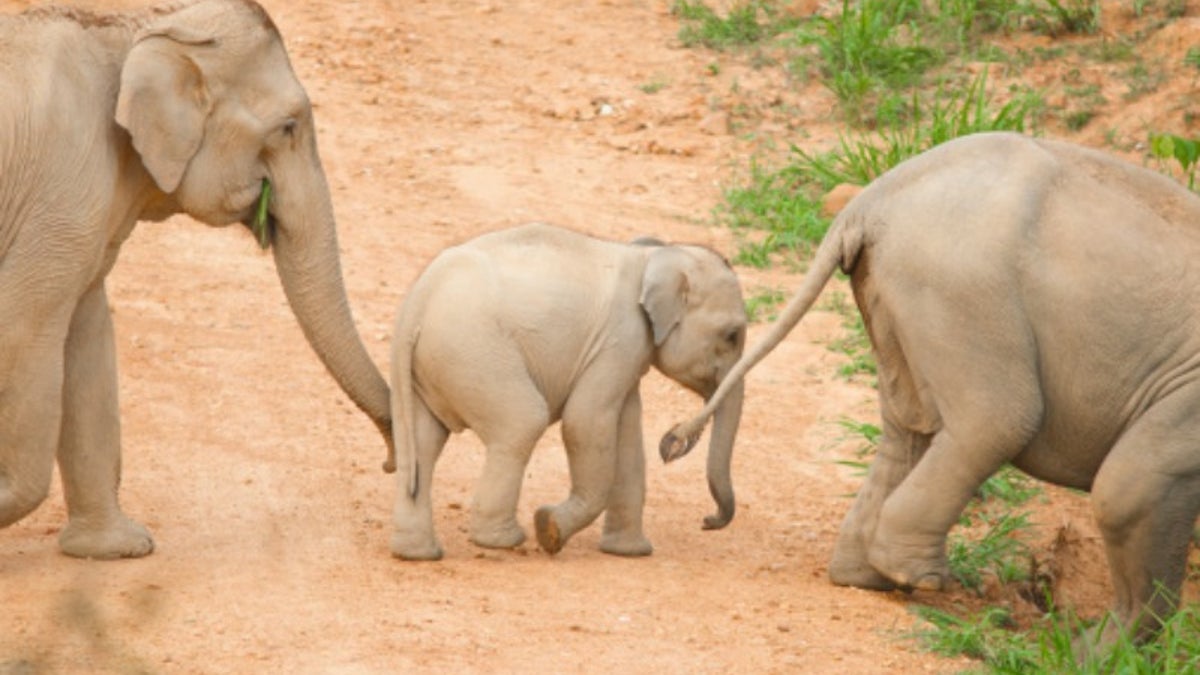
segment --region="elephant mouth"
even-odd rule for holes
[[[273,243],[276,227],[276,221],[274,216],[270,211],[270,204],[272,197],[272,186],[268,178],[263,178],[261,190],[253,212],[244,223],[251,231],[259,245],[264,251],[269,249]]]

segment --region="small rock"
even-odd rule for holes
[[[828,217],[832,217],[841,211],[849,201],[859,194],[864,188],[858,185],[844,183],[836,186],[825,195],[822,206],[822,214]]]

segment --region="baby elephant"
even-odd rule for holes
[[[470,537],[479,546],[504,549],[520,545],[527,536],[515,518],[523,475],[533,447],[547,427],[561,419],[572,485],[566,501],[537,509],[535,523],[539,546],[554,554],[577,532],[606,511],[601,549],[614,555],[649,555],[653,548],[641,530],[645,486],[639,381],[651,365],[697,394],[708,398],[742,351],[747,321],[738,278],[723,258],[705,247],[608,242],[547,225],[534,224],[488,234],[442,252],[421,275],[399,309],[392,344],[392,411],[396,416],[394,456],[390,456],[384,470],[401,469],[391,545],[394,556],[406,559],[438,559],[444,554],[433,528],[431,492],[433,469],[450,431],[474,430],[488,448],[472,511]],[[742,409],[741,384],[716,413],[708,460],[708,483],[719,513],[705,518],[705,529],[723,528],[735,514],[729,464]],[[662,454],[666,462],[688,451],[681,447]]]

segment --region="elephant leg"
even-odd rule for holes
[[[583,378],[577,386],[563,413],[562,430],[567,453],[572,490],[566,500],[554,506],[543,506],[535,512],[535,523],[538,541],[542,549],[552,554],[557,553],[574,534],[594,521],[607,506],[612,491],[617,462],[618,433],[624,398],[613,398],[590,391],[589,378]]]
[[[884,419],[883,434],[866,479],[842,524],[838,540],[829,567],[830,580],[835,584],[878,590],[892,590],[896,584],[878,572],[868,561],[868,542],[878,523],[880,513],[886,500],[920,460],[929,446],[931,436],[910,431]]]
[[[419,398],[414,396],[413,424],[416,447],[410,451],[418,463],[418,489],[415,498],[409,494],[407,485],[408,477],[401,472],[397,475],[398,494],[394,510],[394,527],[391,539],[391,551],[394,556],[408,560],[438,560],[443,556],[443,550],[435,532],[432,513],[432,484],[435,465],[443,449],[448,436],[448,431]],[[397,442],[406,443],[408,435],[402,431]],[[399,420],[400,416],[394,414],[394,419]]]
[[[1092,486],[1093,507],[1105,542],[1115,594],[1113,616],[1079,646],[1081,651],[1111,645],[1125,632],[1137,641],[1151,636],[1176,607],[1187,564],[1188,550],[1196,518],[1200,513],[1200,455],[1196,447],[1200,424],[1189,417],[1195,408],[1194,400],[1174,404],[1160,403],[1128,430],[1103,462]]]
[[[600,547],[603,552],[626,556],[642,556],[652,554],[653,547],[643,532],[643,512],[645,497],[645,461],[642,425],[642,409],[639,390],[635,389],[626,397],[620,416],[616,454],[616,475],[609,495]]]
[[[957,523],[962,511],[984,481],[1020,452],[1025,444],[1001,440],[992,425],[967,426],[957,435],[947,428],[936,433],[923,457],[885,500],[873,533],[868,532],[868,560],[872,567],[902,587],[926,590],[942,590],[949,576],[949,568],[945,553],[945,543],[949,530]]]
[[[141,557],[153,551],[153,540],[145,528],[127,517],[117,504],[121,465],[119,413],[115,349],[112,324],[104,286],[98,285],[83,296],[72,318],[65,349],[65,383],[63,391],[63,409],[58,449],[58,459],[70,521],[59,536],[61,550],[71,556],[93,558]]]
[[[47,496],[52,478],[55,448],[59,438],[63,391],[62,338],[66,326],[58,331],[45,325],[29,326],[30,318],[48,310],[43,307],[15,306],[11,299],[0,293],[0,314],[8,322],[0,333],[0,527],[11,525],[33,511]],[[36,339],[28,339],[32,335],[44,336]]]
[[[509,379],[500,395],[494,399],[500,402],[483,423],[472,425],[487,447],[486,458],[472,508],[470,539],[477,545],[489,548],[511,548],[521,545],[526,539],[526,532],[516,521],[516,512],[525,471],[534,447],[550,423],[549,411],[541,394],[533,383],[526,377]]]
[[[54,366],[55,358],[39,359],[34,352],[9,372],[12,378],[9,382],[0,381],[0,489],[0,528],[13,524],[34,510],[48,495],[54,465],[54,448],[58,433],[61,395],[61,371]]]

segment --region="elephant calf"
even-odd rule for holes
[[[948,574],[945,537],[980,484],[1007,462],[1040,479],[1090,492],[1105,542],[1115,591],[1115,617],[1096,638],[1108,645],[1125,629],[1141,639],[1151,634],[1178,601],[1200,494],[1200,198],[1162,175],[1074,145],[1013,134],[983,134],[954,140],[902,164],[870,185],[837,216],[798,292],[769,334],[747,352],[719,388],[741,398],[735,383],[794,327],[838,267],[848,273],[877,357],[883,436],[869,475],[842,527],[829,571],[834,583],[882,589],[900,586],[941,589]],[[666,447],[695,432],[725,395],[717,391],[702,415],[667,435]]]
[[[391,549],[398,558],[438,559],[444,554],[432,526],[431,491],[434,466],[450,431],[474,430],[488,448],[472,511],[471,540],[482,547],[507,548],[521,544],[527,535],[514,517],[524,471],[534,445],[549,425],[561,419],[572,484],[570,496],[562,503],[537,509],[535,520],[538,543],[546,552],[557,553],[569,538],[606,510],[601,550],[618,555],[648,555],[653,548],[641,530],[645,483],[639,381],[651,365],[698,394],[708,397],[743,351],[746,317],[738,279],[724,258],[704,247],[611,243],[550,226],[534,224],[488,234],[442,252],[419,277],[398,312],[392,346],[392,410],[398,421],[386,470],[401,468]],[[735,513],[729,461],[741,413],[741,396],[735,390],[717,412],[708,461],[708,482],[720,513],[705,519],[705,529],[725,527]],[[687,452],[663,455],[667,462]]]

